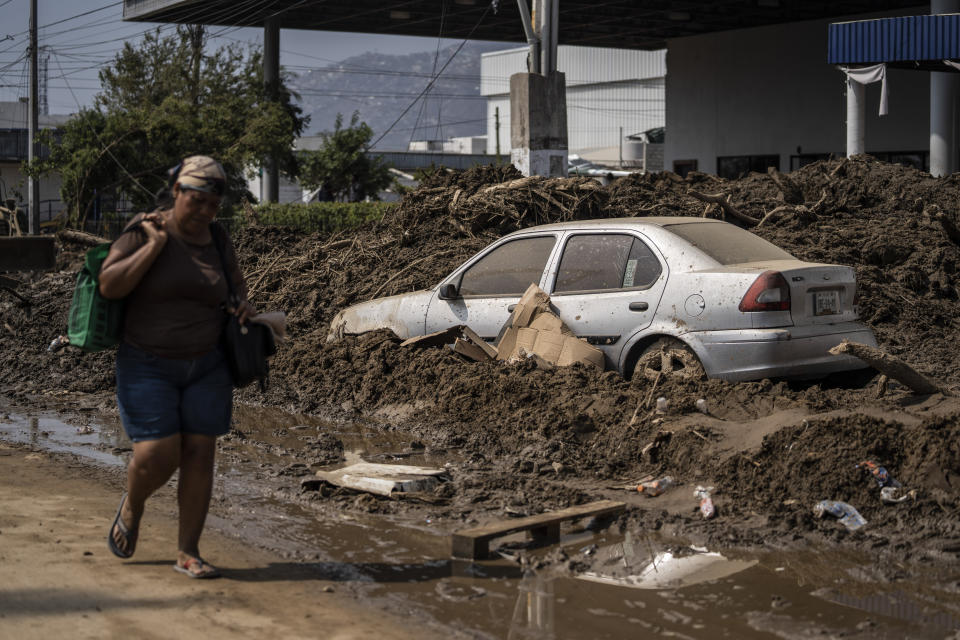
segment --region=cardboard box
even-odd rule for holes
[[[511,318],[511,325],[515,327],[522,328],[528,327],[536,314],[541,311],[545,311],[549,312],[549,295],[535,284],[531,284],[521,298],[513,312]]]
[[[595,366],[602,370],[604,367],[604,355],[601,350],[591,345],[584,340],[571,336],[564,337],[561,351],[556,362],[557,366],[568,366],[577,362],[581,362]]]
[[[517,330],[518,333],[516,341],[516,345],[513,351],[515,354],[521,347],[528,353],[535,353],[535,345],[538,338],[538,331],[531,328],[521,328]]]
[[[536,340],[532,352],[552,364],[556,364],[558,362],[566,337],[558,332],[539,331],[528,329],[526,331],[536,331]]]
[[[485,361],[491,359],[487,352],[478,346],[469,341],[459,338],[457,338],[454,344],[453,350],[458,353],[474,361]]]
[[[497,346],[497,360],[507,360],[511,358],[516,350],[519,329],[510,326],[505,332]]]

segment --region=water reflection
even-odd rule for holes
[[[548,579],[531,571],[525,574],[518,587],[518,594],[508,634],[508,640],[555,640],[556,636],[554,628],[554,606],[555,602],[554,587],[554,579]]]

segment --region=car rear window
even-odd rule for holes
[[[722,224],[706,222],[664,225],[670,232],[682,238],[721,264],[728,265],[759,261],[778,260],[791,260],[795,257],[771,243],[745,230],[730,224]]]

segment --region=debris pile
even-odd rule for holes
[[[527,357],[512,368],[484,358],[470,363],[452,349],[409,349],[387,330],[326,344],[327,325],[337,311],[354,302],[430,287],[501,234],[528,225],[569,219],[632,215],[715,216],[745,227],[805,260],[854,265],[859,283],[861,317],[875,329],[881,348],[945,389],[960,384],[960,318],[957,294],[960,178],[935,179],[918,171],[859,157],[815,163],[790,174],[752,174],[735,181],[695,173],[684,178],[668,173],[626,177],[605,188],[587,179],[522,179],[510,169],[481,168],[435,176],[383,218],[353,230],[328,234],[308,234],[261,226],[237,232],[235,240],[254,304],[261,309],[287,311],[290,340],[275,357],[271,390],[264,396],[244,390],[240,399],[348,419],[365,417],[408,432],[432,448],[457,449],[466,461],[443,487],[452,496],[450,514],[511,508],[539,512],[590,500],[590,481],[637,486],[638,478],[672,476],[682,488],[675,496],[694,514],[699,513],[690,497],[695,487],[720,487],[722,492],[707,492],[715,511],[710,521],[697,514],[695,531],[729,542],[730,528],[715,523],[750,522],[750,514],[764,514],[755,530],[736,534],[762,543],[776,530],[788,537],[815,531],[849,536],[840,526],[814,518],[812,508],[822,499],[853,504],[869,523],[864,530],[939,541],[960,538],[955,516],[960,504],[960,407],[954,397],[903,407],[907,391],[893,380],[881,399],[874,388],[833,381],[727,383],[715,380],[623,378],[584,364],[546,369]],[[0,291],[0,395],[42,403],[44,393],[113,391],[113,354],[83,354],[70,347],[48,353],[47,346],[62,333],[82,247],[64,238],[57,272],[17,275],[31,308]],[[890,507],[854,466],[865,459],[882,461],[917,497]],[[683,518],[650,512],[648,526],[682,526]],[[463,342],[484,350],[473,338],[460,336]],[[674,499],[669,491],[656,501]]]

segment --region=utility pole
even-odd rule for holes
[[[500,135],[500,120],[499,107],[495,107],[495,137],[496,161],[499,166],[500,163],[501,156]]]
[[[619,128],[619,168],[623,169],[623,128],[621,125]]]
[[[28,161],[31,166],[39,157],[38,128],[38,49],[37,26],[37,0],[30,0],[29,44],[30,66],[28,148]],[[39,188],[39,180],[31,175],[28,179],[28,231],[30,235],[40,235]]]

